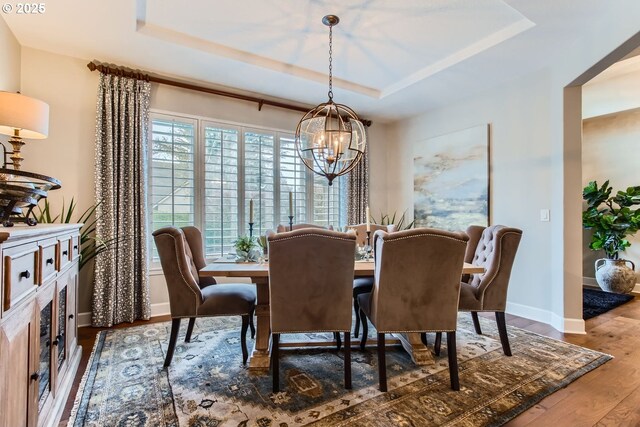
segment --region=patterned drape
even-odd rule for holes
[[[92,325],[98,327],[108,327],[125,321],[132,322],[137,319],[148,319],[150,315],[149,289],[147,269],[146,212],[147,149],[150,89],[150,82],[101,73],[97,101],[96,132],[96,170],[95,174],[96,200],[100,202],[96,211],[96,235],[105,240],[117,238],[112,249],[97,255],[95,263],[95,282],[92,301]]]
[[[348,174],[347,199],[347,218],[349,226],[366,222],[365,210],[369,203],[369,152],[367,147],[362,159],[354,169]]]

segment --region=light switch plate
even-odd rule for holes
[[[551,221],[550,220],[550,210],[548,209],[541,209],[540,212],[540,221],[547,222]]]

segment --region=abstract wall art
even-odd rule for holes
[[[417,227],[429,227],[448,230],[464,230],[470,225],[474,224],[488,226],[489,222],[489,124],[485,124],[420,141],[415,145],[414,156],[414,216]]]

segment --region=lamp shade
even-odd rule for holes
[[[16,93],[6,92],[0,92],[0,134],[13,136],[16,129],[20,131],[19,136],[23,138],[32,139],[43,139],[48,136],[49,114],[49,105],[45,102]]]

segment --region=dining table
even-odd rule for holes
[[[255,312],[256,316],[256,333],[254,346],[249,359],[249,370],[254,371],[268,371],[270,364],[270,348],[271,340],[269,294],[269,273],[268,262],[241,263],[222,258],[208,264],[199,271],[199,277],[206,277],[249,278],[256,286],[257,299]],[[410,355],[416,364],[421,365],[433,363],[433,356],[420,339],[420,334],[414,333],[406,334],[393,334]],[[354,277],[374,277],[374,260],[355,260],[354,265]],[[463,263],[462,274],[484,273],[484,267]],[[326,345],[329,343],[314,343],[314,345]],[[370,344],[375,345],[377,341],[371,340]]]

